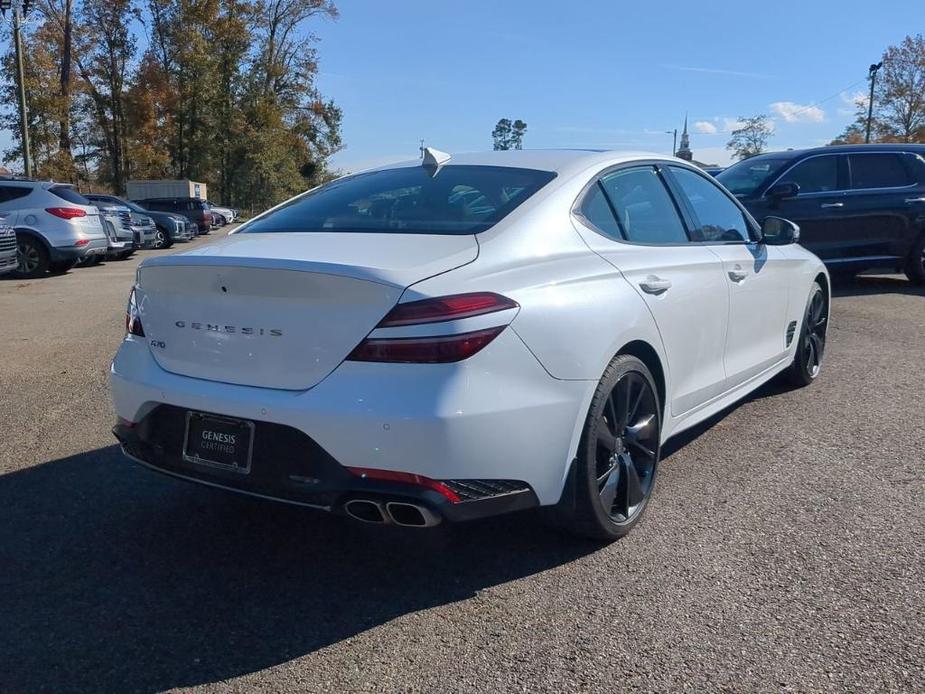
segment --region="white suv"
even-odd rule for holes
[[[68,184],[11,178],[0,178],[0,215],[5,216],[5,223],[15,228],[18,248],[18,266],[13,275],[23,278],[39,277],[48,272],[65,272],[83,257],[107,254],[109,244],[104,226],[98,209]]]

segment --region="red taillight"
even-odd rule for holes
[[[75,247],[81,247],[85,246],[89,244],[89,240],[87,239],[80,239],[75,242]]]
[[[503,331],[506,326],[498,326],[492,328],[446,336],[394,338],[367,338],[348,355],[348,360],[359,361],[405,363],[447,363],[460,361],[469,358],[481,350]]]
[[[519,307],[516,302],[508,298],[494,293],[482,292],[455,295],[421,300],[397,305],[384,317],[377,327],[394,327],[408,325],[456,320]]]
[[[51,208],[46,208],[45,211],[60,218],[68,220],[76,218],[86,217],[88,213],[84,210],[79,208],[63,207],[53,207]]]
[[[138,315],[138,310],[135,295],[135,290],[133,289],[130,294],[126,311],[125,324],[126,333],[144,338],[145,334],[142,324]]]
[[[458,503],[462,500],[453,490],[443,483],[418,474],[385,470],[353,467],[345,468],[352,474],[358,477],[370,479],[408,484],[438,492],[452,503]]]

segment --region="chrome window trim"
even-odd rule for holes
[[[902,156],[911,156],[918,157],[925,164],[925,158],[915,152],[896,150],[877,150],[879,151],[839,152],[829,153],[825,152],[812,155],[800,159],[789,167],[772,183],[766,187],[765,192],[777,184],[797,166],[810,159],[820,157],[829,157],[886,154]],[[800,193],[797,198],[816,196],[826,196],[836,194],[861,194],[871,192],[902,192],[920,186],[916,181],[905,186],[895,186],[857,189],[853,188],[806,193]],[[766,192],[760,197],[769,199]],[[849,182],[850,180],[850,162],[847,162],[849,167]]]
[[[753,239],[734,241],[698,241],[691,238],[692,231],[688,227],[686,217],[678,207],[680,203],[676,198],[674,192],[664,179],[659,168],[663,166],[673,166],[686,169],[700,175],[725,194],[728,199],[755,223],[754,230],[761,228],[740,201],[729,195],[722,186],[697,167],[681,160],[652,158],[625,162],[607,166],[595,172],[582,188],[573,202],[570,211],[571,216],[590,231],[616,244],[647,247],[688,247],[734,245],[758,245],[760,241]],[[661,180],[680,220],[683,228],[688,237],[688,241],[671,243],[650,243],[634,241],[623,238],[617,239],[599,228],[581,212],[581,208],[590,190],[605,176],[621,170],[650,167],[655,169]]]

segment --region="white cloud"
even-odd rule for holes
[[[825,121],[825,114],[823,110],[817,106],[813,105],[803,105],[788,101],[780,101],[770,104],[771,111],[789,123],[805,122],[812,123],[818,123]]]
[[[717,127],[713,124],[708,121],[698,121],[693,124],[693,128],[696,133],[705,134],[715,134],[717,131]]]
[[[862,108],[866,110],[869,98],[867,93],[863,91],[857,91],[853,92],[842,92],[840,95],[842,106],[837,109],[838,115],[845,117],[855,115],[856,111]]]

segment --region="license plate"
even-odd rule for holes
[[[196,412],[188,412],[187,417],[183,453],[183,459],[188,462],[246,474],[250,471],[253,445],[254,422],[205,414]]]

